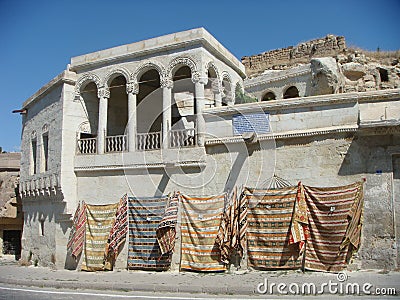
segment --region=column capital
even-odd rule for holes
[[[169,78],[162,78],[160,84],[161,87],[164,88],[172,88],[173,86],[173,80],[172,80]]]
[[[110,98],[110,92],[108,88],[103,87],[99,89],[98,92],[98,98]]]
[[[128,82],[126,85],[126,93],[128,94],[132,93],[134,94],[138,94],[139,92],[139,84],[136,82]]]
[[[206,77],[202,77],[200,73],[198,72],[193,72],[191,79],[193,83],[199,83],[203,85],[206,85],[208,81],[208,78]]]

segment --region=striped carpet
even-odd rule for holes
[[[171,257],[170,253],[162,255],[157,239],[156,230],[162,219],[167,201],[168,197],[160,198],[139,198],[129,197],[128,200],[129,226],[129,236],[128,259],[128,269],[137,270],[153,270],[160,271],[167,270],[170,266]]]
[[[181,195],[182,207],[182,221],[181,232],[182,236],[181,253],[181,270],[201,271],[206,272],[225,271],[226,267],[221,261],[221,254],[216,239],[221,222],[222,213],[223,213],[226,195],[222,195],[207,197],[196,197]]]
[[[179,199],[179,195],[174,193],[172,196],[168,197],[168,202],[163,216],[161,221],[156,230],[157,240],[162,254],[171,253],[173,252],[175,246],[176,230],[177,219]]]
[[[223,214],[221,223],[216,240],[221,252],[221,261],[229,265],[232,254],[236,254],[240,257],[243,257],[245,246],[245,236],[247,228],[247,198],[242,196],[242,192],[235,188],[228,202],[228,206]]]
[[[118,255],[120,249],[123,243],[125,242],[128,229],[127,203],[127,195],[125,194],[120,200],[118,206],[115,217],[115,221],[113,225],[109,234],[108,242],[106,247],[105,256],[107,257],[107,261],[114,263]],[[110,266],[111,268],[114,266]]]
[[[85,236],[86,213],[86,204],[82,200],[82,203],[78,203],[78,206],[74,215],[73,222],[69,239],[67,246],[67,250],[76,260],[82,252],[84,244]]]
[[[82,262],[82,270],[87,271],[96,271],[109,269],[105,265],[105,250],[108,238],[115,219],[116,210],[118,206],[118,202],[114,204],[106,205],[92,205],[86,204],[86,237],[84,255]]]
[[[297,187],[282,188],[265,190],[255,189],[245,189],[245,195],[248,201],[248,211],[247,220],[248,224],[247,233],[247,243],[248,265],[257,269],[293,269],[300,268],[302,263],[302,257],[299,256],[297,245],[289,245],[290,231],[290,226],[297,193]]]
[[[324,188],[320,188],[304,186],[305,196],[309,214],[309,227],[310,235],[306,242],[305,268],[309,270],[338,272],[342,270],[346,267],[350,252],[350,244],[354,243],[356,247],[358,247],[361,230],[362,200],[363,202],[363,182],[358,182],[353,184],[344,186]]]

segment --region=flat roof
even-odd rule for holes
[[[178,32],[153,38],[132,43],[78,56],[71,58],[71,65],[70,70],[77,71],[87,68],[91,68],[113,62],[147,55],[185,47],[197,44],[201,44],[210,52],[237,72],[244,78],[245,76],[245,68],[243,64],[205,29],[201,27],[185,31]]]
[[[0,171],[11,170],[18,170],[20,169],[20,165],[21,153],[19,152],[11,152],[9,153],[0,153]]]

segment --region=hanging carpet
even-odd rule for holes
[[[168,198],[168,202],[163,216],[161,221],[157,228],[156,233],[158,243],[162,254],[172,253],[174,249],[175,244],[176,232],[176,228],[178,212],[179,196],[178,194],[173,193],[171,197]]]
[[[248,224],[247,231],[247,243],[248,265],[258,269],[293,269],[300,268],[302,264],[302,258],[299,254],[298,245],[289,245],[291,222],[297,194],[297,187],[285,187],[265,190],[247,188],[244,192],[248,202],[248,211],[247,220]]]
[[[114,223],[118,203],[114,204],[106,205],[92,205],[86,204],[86,237],[84,255],[82,262],[82,270],[89,271],[110,270],[110,264],[105,259],[105,253],[107,241],[112,227]]]
[[[116,259],[121,246],[125,242],[128,229],[127,203],[128,198],[126,194],[120,199],[115,217],[115,221],[113,225],[109,234],[108,242],[106,248],[105,254],[107,261],[114,262]]]
[[[82,203],[78,203],[78,206],[74,215],[72,227],[67,246],[67,251],[76,259],[82,252],[84,244],[85,236],[86,213],[86,204],[82,200]]]
[[[128,197],[129,228],[128,266],[128,269],[139,270],[151,270],[162,271],[166,270],[170,267],[171,259],[171,254],[169,253],[163,255],[157,240],[156,231],[162,219],[168,198],[167,197],[159,198],[142,198]]]
[[[208,197],[194,197],[185,195],[181,195],[182,207],[182,221],[181,232],[182,236],[181,253],[181,270],[186,270],[210,272],[219,271],[223,271],[227,270],[223,262],[221,262],[221,254],[216,239],[221,222],[226,197],[226,193],[221,195]]]
[[[305,197],[308,213],[309,235],[306,240],[305,269],[312,270],[338,272],[345,268],[353,250],[359,249],[362,221],[363,195],[363,182],[358,182],[353,184],[344,186],[324,188],[320,188],[304,186]]]
[[[221,261],[228,265],[232,255],[236,252],[240,257],[243,257],[245,246],[245,236],[247,228],[247,198],[236,188],[235,188],[228,202],[228,206],[223,214],[221,223],[216,241],[220,249],[221,255]]]

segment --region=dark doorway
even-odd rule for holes
[[[21,230],[4,230],[3,233],[3,254],[14,255],[16,260],[19,260],[21,256]]]

